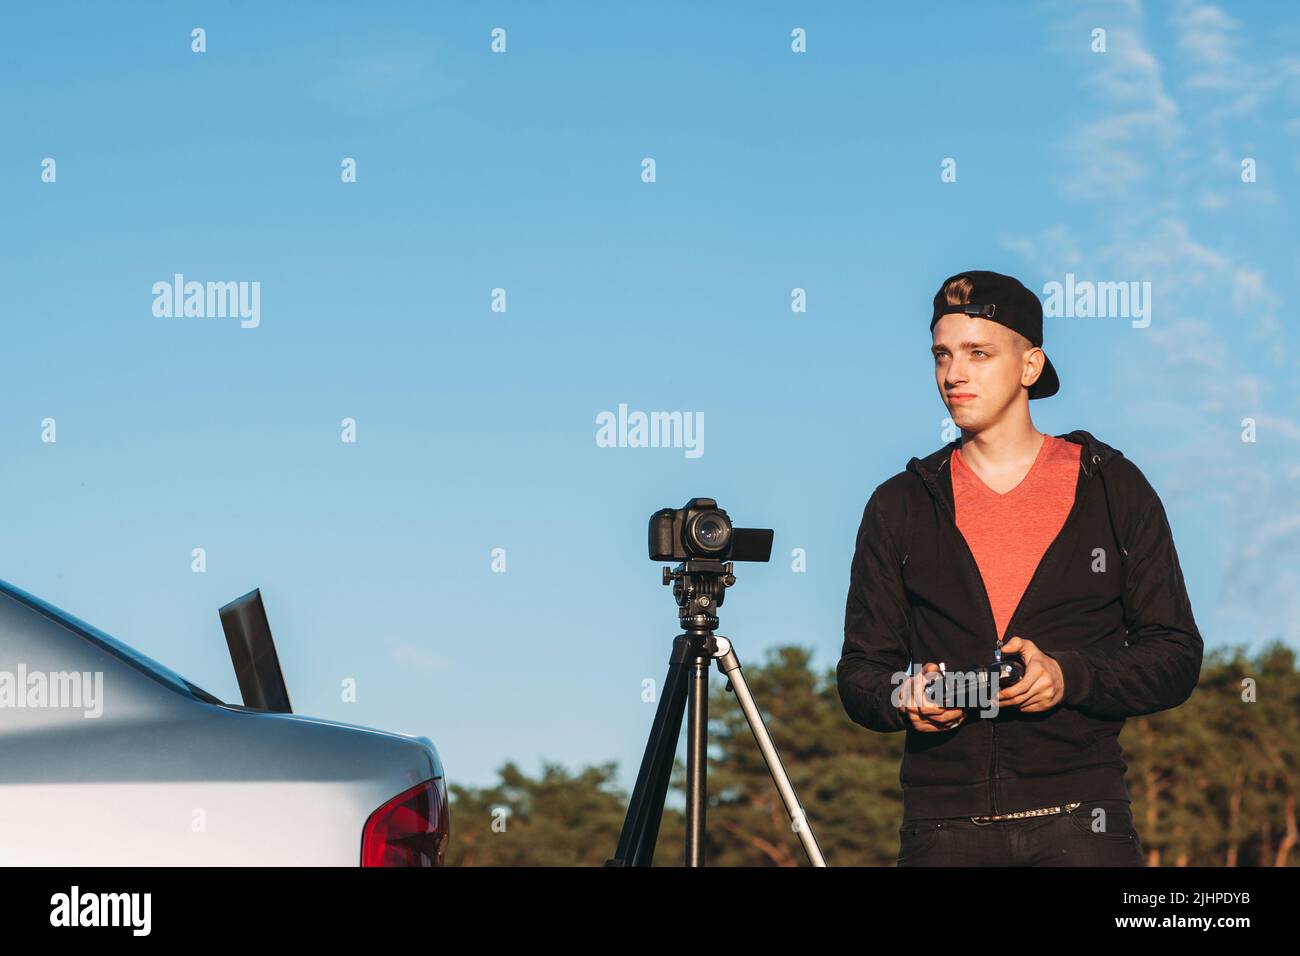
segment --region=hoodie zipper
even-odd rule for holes
[[[1006,633],[1010,633],[1020,610],[1025,605],[1044,568],[1048,554],[1061,538],[1080,509],[1084,490],[1092,474],[1083,463],[1088,458],[1096,467],[1100,468],[1100,456],[1090,450],[1087,442],[1079,442],[1082,446],[1080,466],[1084,473],[1084,481],[1076,485],[1077,489],[1071,509],[1057,534],[1049,544],[1038,564],[1008,623]],[[1000,661],[1001,647],[1005,640],[1005,634],[999,635],[987,590],[976,560],[956,521],[955,512],[942,493],[927,477],[926,482],[950,519],[980,587],[987,618],[996,637],[995,654]],[[999,813],[994,786],[997,766],[997,742],[996,719],[991,722],[991,750],[988,781],[989,800],[993,814]],[[948,466],[951,477],[951,453],[938,467]]]
[[[1074,501],[1066,518],[1056,536],[1049,544],[1038,564],[1011,618],[1008,622],[1007,633],[1012,630],[1020,609],[1026,605],[1039,579],[1040,574],[1046,565],[1048,554],[1056,543],[1061,539],[1081,508],[1082,501],[1088,482],[1092,474],[1082,462],[1089,452],[1085,446],[1081,453],[1080,467],[1084,474],[1083,481],[1077,483]],[[1094,453],[1091,459],[1093,465],[1099,468],[1100,456]],[[1005,634],[999,639],[999,649],[1005,638]]]
[[[970,569],[974,571],[974,578],[979,584],[978,591],[984,597],[983,604],[990,629],[997,638],[996,620],[992,610],[991,603],[976,560],[957,524],[954,511],[940,489],[931,488],[933,493],[952,522],[953,529],[962,546]],[[988,799],[994,815],[999,813],[994,788],[994,783],[996,770],[997,744],[996,721],[989,722],[992,736],[990,763],[987,784]],[[948,465],[951,474],[951,454],[940,466]],[[1001,640],[997,643],[1000,650]]]

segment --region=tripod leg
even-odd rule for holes
[[[718,636],[715,654],[719,668],[727,677],[744,714],[795,830],[812,866],[826,867],[822,853],[781,761],[743,676],[739,662],[729,639]]]
[[[687,722],[687,796],[685,826],[685,866],[698,867],[703,865],[703,837],[705,832],[706,796],[708,697],[709,658],[698,658],[690,664]]]
[[[606,862],[606,866],[649,866],[653,856],[688,692],[689,666],[686,654],[687,640],[680,635],[675,641],[667,676],[663,685],[656,713],[614,857]]]

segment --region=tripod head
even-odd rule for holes
[[[736,583],[732,562],[724,562],[708,559],[688,559],[673,569],[663,568],[663,585],[673,584],[673,595],[679,607],[679,623],[688,634],[710,634],[718,627],[717,609],[724,603],[726,589]]]
[[[692,636],[709,635],[718,625],[717,610],[723,603],[726,589],[735,583],[733,561],[769,561],[774,532],[770,529],[735,528],[725,510],[719,508],[715,499],[696,497],[679,509],[664,508],[652,515],[649,524],[649,557],[655,561],[681,561],[675,569],[663,568],[663,585],[674,583],[673,593],[679,607],[679,619],[684,630]]]

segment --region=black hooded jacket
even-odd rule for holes
[[[999,635],[978,566],[955,520],[950,462],[955,440],[876,487],[864,510],[851,569],[838,688],[845,710],[854,722],[877,732],[907,731],[900,776],[904,801],[904,824],[918,818],[994,814],[1098,799],[1128,799],[1119,735],[1126,718],[1166,710],[1186,701],[1198,682],[1203,650],[1163,505],[1139,469],[1116,450],[1081,429],[1056,437],[1082,445],[1075,501],[1058,535],[1046,550],[1002,636],[1028,639],[1059,663],[1065,684],[1065,698],[1052,710],[1027,713],[1005,706],[992,718],[971,709],[956,730],[916,732],[891,697],[911,663],[944,662],[949,670],[991,662]]]

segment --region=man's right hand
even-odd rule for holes
[[[899,710],[909,719],[913,728],[921,732],[941,732],[955,729],[963,722],[965,711],[961,708],[945,708],[926,699],[925,674],[940,671],[936,663],[925,663],[920,673],[912,675],[903,689]],[[942,681],[935,681],[936,696],[942,698]]]

